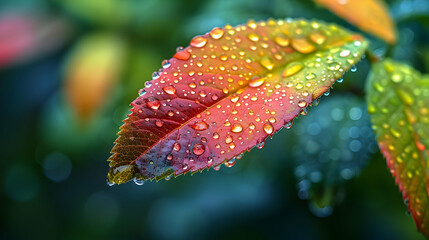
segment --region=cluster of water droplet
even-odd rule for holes
[[[188,172],[194,172],[213,166],[217,171],[222,163],[230,167],[252,146],[263,147],[264,140],[283,127],[290,128],[294,117],[300,114],[304,115],[308,112],[307,107],[322,94],[336,81],[340,81],[343,73],[359,60],[361,56],[363,42],[353,38],[349,33],[335,26],[311,21],[286,19],[276,21],[258,22],[250,21],[245,25],[234,27],[228,25],[223,28],[215,28],[205,35],[192,38],[189,47],[179,48],[172,59],[163,61],[161,70],[153,74],[151,81],[146,82],[145,87],[139,91],[140,96],[133,102],[133,112],[125,122],[110,160],[119,162],[125,159],[135,162],[143,175],[150,179],[161,176],[168,170],[173,170],[176,175]]]

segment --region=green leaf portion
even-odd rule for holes
[[[375,64],[372,72],[367,83],[367,98],[368,108],[380,148],[387,160],[387,164],[399,187],[420,232],[429,237],[429,199],[428,195],[429,191],[429,111],[429,76],[421,74],[410,66],[388,59]]]

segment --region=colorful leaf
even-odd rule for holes
[[[75,111],[79,119],[83,123],[87,122],[105,103],[106,99],[119,77],[125,52],[125,46],[123,41],[115,35],[97,33],[86,36],[78,43],[66,65],[65,79],[65,93],[69,103]]]
[[[236,158],[240,158],[244,152],[259,144],[263,144],[264,140],[289,123],[299,114],[308,112],[306,107],[319,97],[354,64],[359,61],[368,44],[359,35],[353,35],[337,26],[314,21],[296,20],[257,22],[250,21],[245,25],[234,27],[228,25],[224,28],[215,28],[205,35],[193,38],[188,48],[178,50],[172,59],[164,61],[162,71],[153,73],[153,80],[146,83],[146,88],[140,90],[140,95],[132,104],[131,112],[122,127],[110,158],[109,183],[118,184],[126,182],[134,178],[139,184],[146,180],[169,178],[188,172],[196,172],[214,166],[217,170],[223,162],[232,167]]]
[[[324,6],[342,18],[355,25],[362,30],[372,34],[382,39],[390,44],[394,44],[396,41],[396,30],[391,16],[390,15],[388,10],[382,0],[314,0],[318,3]]]
[[[380,148],[387,160],[387,164],[396,180],[404,199],[408,203],[408,207],[417,225],[418,230],[427,236],[429,235],[429,151],[429,76],[421,74],[409,66],[389,59],[375,64],[367,85],[367,96],[368,108]]]
[[[377,144],[372,130],[364,101],[352,95],[332,96],[325,101],[308,116],[295,124],[289,136],[295,161],[295,176],[298,181],[298,198],[310,200],[310,209],[316,216],[325,217],[332,213],[333,208],[342,198],[342,190],[346,181],[358,176],[372,154],[378,151]]]

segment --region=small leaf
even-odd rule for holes
[[[417,225],[418,230],[429,237],[429,200],[428,196],[429,184],[429,170],[428,166],[429,154],[429,76],[425,76],[405,64],[393,61],[389,59],[375,64],[367,85],[367,96],[368,108],[380,148],[387,160],[387,164],[396,180],[404,199],[408,203],[408,207]]]
[[[332,213],[333,206],[341,201],[344,185],[346,181],[358,176],[372,154],[378,151],[377,144],[372,130],[364,101],[352,95],[332,96],[322,103],[307,117],[294,124],[290,137],[295,163],[295,176],[298,181],[298,198],[310,200],[310,208],[314,214],[320,217],[325,217]]]
[[[80,40],[72,53],[69,60],[66,65],[65,72],[65,84],[64,89],[68,101],[82,123],[87,123],[95,113],[99,111],[101,107],[106,102],[106,98],[117,81],[120,73],[125,52],[125,46],[123,41],[116,36],[102,33],[95,33],[87,36]]]
[[[110,158],[110,169],[107,180],[113,184],[125,183],[133,178],[138,180],[169,179],[172,174],[176,176],[188,172],[196,172],[214,166],[218,169],[223,162],[230,166],[246,151],[255,146],[263,144],[264,140],[289,123],[299,114],[307,114],[307,106],[320,96],[355,63],[359,61],[368,44],[359,36],[353,35],[337,26],[318,22],[283,20],[256,23],[250,20],[246,25],[234,27],[228,25],[224,28],[215,28],[205,35],[193,38],[188,48],[178,50],[172,59],[163,62],[163,70],[153,74],[153,80],[146,83],[146,88],[140,90],[140,95],[132,104],[131,112],[122,127]]]
[[[393,20],[389,13],[389,12],[382,0],[358,0],[360,1],[352,0],[314,0],[318,3],[324,6],[342,18],[355,25],[362,30],[372,34],[382,39],[390,44],[394,44],[396,41],[396,32]]]

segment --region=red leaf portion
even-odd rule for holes
[[[190,46],[177,52],[172,59],[164,62],[162,71],[154,73],[153,80],[146,83],[146,88],[140,91],[141,96],[132,102],[132,112],[124,122],[109,160],[111,168],[107,177],[110,183],[123,183],[133,178],[143,180],[159,179],[188,172],[194,172],[219,165],[238,156],[258,144],[290,122],[315,99],[319,97],[356,62],[360,59],[366,45],[359,36],[352,35],[334,25],[301,20],[295,21],[272,21],[256,23],[251,21],[246,25],[235,27],[227,26],[223,29],[216,28],[203,36],[197,36],[191,41]]]

